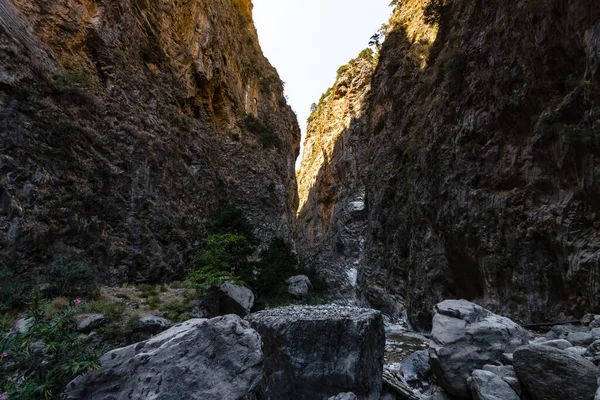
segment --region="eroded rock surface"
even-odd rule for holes
[[[312,400],[321,399],[325,400],[344,392],[353,392],[359,399],[372,400],[379,400],[382,388],[383,355],[385,342],[382,314],[375,310],[326,305],[324,306],[291,306],[266,310],[251,314],[246,318],[254,329],[258,331],[263,341],[265,374],[260,386],[260,398],[274,400],[285,399]]]
[[[212,319],[193,319],[177,325],[149,340],[111,351],[102,357],[100,370],[78,377],[68,385],[63,396],[63,400],[96,400],[201,399],[206,400],[241,399],[253,391],[258,385],[263,373],[261,343],[258,333],[250,328],[249,324],[233,314]]]
[[[578,355],[573,355],[566,351],[545,346],[530,346],[518,349],[514,354],[514,367],[520,381],[533,400],[593,399],[598,386],[597,379],[600,374],[598,368],[592,363]]]
[[[504,353],[511,353],[520,346],[527,344],[527,333],[517,324],[507,318],[499,316],[473,303],[463,300],[447,300],[435,305],[433,323],[432,338],[437,345],[430,349],[431,365],[439,384],[447,391],[457,396],[470,397],[470,390],[467,384],[467,380],[475,369],[480,369],[485,365],[499,361]]]

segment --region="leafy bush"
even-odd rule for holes
[[[4,312],[12,308],[18,307],[23,305],[30,300],[30,296],[36,287],[36,281],[33,275],[27,273],[23,274],[18,274],[7,267],[0,265],[0,312]]]
[[[238,275],[252,278],[252,265],[248,261],[248,256],[252,254],[254,248],[244,236],[228,233],[222,233],[208,236],[203,243],[203,249],[195,263],[201,267],[191,271],[188,276],[189,286],[204,291],[213,286],[218,286],[227,281],[233,281],[243,285],[243,281]]]
[[[102,314],[109,320],[115,320],[120,318],[124,313],[127,306],[123,303],[119,302],[115,302],[104,300],[94,300],[86,303],[85,307],[85,311],[89,313],[97,313]]]
[[[285,280],[294,275],[298,274],[298,261],[292,250],[291,245],[281,238],[275,238],[270,243],[267,249],[263,250],[260,255],[262,257],[256,266],[256,272],[250,285],[257,296],[266,297],[278,296],[285,292]]]
[[[207,229],[209,234],[221,234],[230,233],[244,237],[251,243],[256,244],[257,240],[254,234],[252,225],[242,210],[238,207],[230,203],[225,203],[218,209],[211,220],[208,224]]]
[[[424,20],[426,24],[431,25],[436,25],[441,22],[444,4],[443,0],[429,0],[428,4],[424,7]]]
[[[48,320],[56,317],[71,307],[71,303],[69,299],[65,297],[59,297],[54,299],[47,304],[45,308],[45,316]]]
[[[42,399],[59,399],[60,395],[67,383],[79,375],[99,368],[99,358],[105,349],[77,339],[73,329],[74,317],[73,307],[68,309],[51,319],[46,319],[43,305],[34,300],[28,311],[28,317],[33,318],[33,326],[26,332],[22,334],[9,333],[10,327],[4,324],[0,325],[0,392],[7,394],[6,398],[27,400]]]
[[[176,323],[185,321],[185,320],[189,319],[191,310],[191,302],[187,299],[184,301],[180,299],[175,299],[169,301],[160,307],[160,311],[163,311],[165,314],[165,318]]]
[[[258,136],[264,148],[268,148],[273,147],[280,148],[282,143],[281,139],[275,131],[271,125],[264,123],[257,118],[251,114],[247,114],[245,120],[245,125],[248,130]]]
[[[96,268],[92,265],[84,261],[67,260],[63,258],[59,258],[48,266],[44,272],[44,277],[48,285],[44,292],[51,297],[64,296],[68,297],[89,296],[94,295],[98,292],[97,272]]]

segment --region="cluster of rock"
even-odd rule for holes
[[[321,306],[292,306],[268,310],[249,315],[245,321],[235,314],[208,319],[193,319],[177,325],[146,341],[111,351],[102,357],[100,370],[79,377],[70,383],[63,394],[63,400],[168,399],[178,398],[217,399],[292,399],[379,400],[381,395],[384,342],[383,318],[376,310],[325,305]]]
[[[596,365],[600,362],[600,341],[596,341],[598,332],[596,324],[600,323],[600,317],[588,315],[584,321],[589,325],[579,327],[568,325],[553,327],[546,335],[537,337],[509,319],[497,315],[477,305],[464,300],[447,300],[435,305],[431,336],[432,342],[429,350],[416,352],[401,362],[395,376],[400,382],[413,389],[416,398],[435,400],[451,398],[472,398],[476,400],[538,400],[593,399],[598,387],[597,380],[600,376],[600,371]],[[444,390],[437,394],[436,384]]]
[[[401,361],[397,371],[384,366],[385,330],[382,314],[375,310],[333,305],[311,306],[290,306],[262,311],[245,316],[230,315],[207,319],[193,319],[178,325],[146,341],[111,351],[101,359],[101,370],[77,378],[69,384],[63,398],[69,400],[147,399],[179,398],[275,400],[280,399],[355,400],[438,400],[461,399],[490,400],[540,400],[593,399],[598,389],[600,355],[599,316],[589,315],[584,320],[585,326],[555,326],[544,336],[532,334],[514,322],[464,300],[447,300],[435,305],[429,349],[415,351]]]

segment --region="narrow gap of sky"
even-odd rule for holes
[[[254,7],[253,18],[257,29],[262,50],[271,63],[278,71],[281,78],[285,83],[285,92],[288,97],[288,102],[297,114],[299,123],[303,133],[303,140],[311,104],[317,102],[323,92],[334,83],[337,69],[359,54],[361,50],[367,47],[370,37],[388,20],[391,13],[390,0],[253,0]],[[300,160],[300,156],[296,164],[298,168]]]

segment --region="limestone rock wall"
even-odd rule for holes
[[[340,68],[336,82],[322,97],[308,121],[301,167],[297,172],[300,203],[298,214],[298,247],[308,265],[317,266],[320,273],[331,289],[331,297],[342,304],[356,304],[358,268],[363,252],[366,217],[364,201],[364,189],[358,164],[361,150],[357,141],[360,122],[364,112],[364,104],[376,63],[371,50],[365,50],[359,56]]]
[[[245,210],[256,227],[258,236],[265,239],[278,235],[290,239],[297,202],[294,162],[299,150],[299,130],[294,113],[286,103],[280,78],[261,52],[252,19],[252,3],[248,0],[107,0],[10,0],[0,3],[0,263],[19,271],[42,267],[61,254],[73,255],[97,263],[106,283],[167,279],[179,276],[188,264],[196,227],[211,215],[220,201],[234,202]]]
[[[459,0],[436,2],[424,12],[429,2],[410,0],[399,3],[390,22],[391,29],[383,46],[362,117],[348,128],[361,151],[356,163],[365,189],[366,230],[364,254],[358,269],[359,300],[395,314],[405,305],[412,323],[427,328],[433,305],[445,298],[469,298],[501,314],[523,321],[553,320],[580,316],[587,310],[598,310],[600,279],[600,157],[599,52],[600,6],[595,1],[534,1],[524,0],[475,2]],[[299,228],[302,236],[310,238],[314,229],[308,224]],[[340,191],[349,172],[329,186]],[[337,199],[329,208],[334,209],[353,198],[349,196]],[[323,172],[336,163],[322,162]],[[328,214],[315,210],[324,220]],[[335,225],[335,219],[322,226]]]

